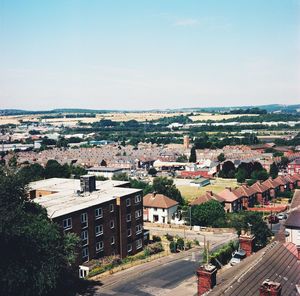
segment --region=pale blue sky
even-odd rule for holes
[[[46,109],[50,108],[75,107],[106,109],[139,109],[219,106],[279,103],[287,104],[300,103],[300,0],[146,0],[128,1],[100,0],[35,0],[0,0],[0,108]]]

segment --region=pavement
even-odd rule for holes
[[[126,296],[169,296],[194,295],[197,291],[197,286],[196,271],[202,258],[202,248],[198,247],[190,250],[175,254],[174,254],[137,266],[131,268],[103,278],[92,286],[84,293],[79,295],[89,296],[96,295],[107,296],[111,295]],[[227,237],[221,241],[211,243],[212,248],[215,248],[237,237],[234,235],[227,235]]]

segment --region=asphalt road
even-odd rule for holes
[[[196,276],[193,280],[196,271],[202,258],[201,259],[202,250],[198,249],[187,252],[184,257],[175,261],[155,264],[154,266],[146,270],[140,269],[137,274],[134,268],[132,270],[128,270],[115,275],[114,280],[111,281],[112,277],[103,280],[103,285],[95,285],[89,292],[84,294],[85,296],[92,295],[96,295],[107,296],[111,295],[126,296],[157,296],[168,295],[176,287],[182,283],[190,279],[192,282],[196,282]],[[220,245],[225,243],[236,237],[233,235],[227,235],[227,239],[215,243],[211,245],[212,250],[216,248]]]
[[[199,267],[200,253],[192,255],[186,258],[155,267],[149,271],[136,275],[132,278],[129,276],[117,283],[112,285],[103,285],[102,287],[98,287],[94,294],[95,295],[107,296],[111,295],[130,296],[157,296],[166,294],[176,287],[180,283],[195,275],[196,269]]]

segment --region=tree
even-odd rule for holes
[[[176,162],[180,162],[184,163],[188,161],[187,157],[185,156],[187,155],[181,155],[177,157]]]
[[[225,178],[233,178],[235,174],[235,167],[233,163],[234,162],[229,161],[225,161],[222,166],[222,170],[219,172],[219,176]]]
[[[213,200],[209,201],[199,205],[193,206],[191,211],[192,217],[192,223],[197,225],[206,226],[217,226],[218,221],[224,220],[225,218],[225,211],[223,207],[220,202]]]
[[[221,162],[225,161],[226,158],[225,157],[224,153],[220,153],[217,158],[219,162]]]
[[[70,172],[67,164],[61,165],[55,160],[48,160],[48,161],[45,167],[45,178],[53,178],[55,177],[60,178],[67,178],[70,176]]]
[[[21,168],[18,172],[19,176],[24,179],[26,183],[43,179],[45,176],[45,170],[40,164],[36,163],[30,165],[28,165]]]
[[[17,156],[15,154],[9,159],[8,163],[9,167],[14,168],[18,167],[17,166]]]
[[[246,176],[247,178],[247,173],[245,169],[241,168],[242,169],[238,169],[236,175],[237,182],[241,183],[245,182]]]
[[[29,200],[24,180],[18,175],[10,173],[0,176],[0,227],[1,249],[4,255],[0,261],[0,270],[1,274],[0,285],[0,295],[13,295],[28,296],[35,295],[40,296],[65,295],[65,291],[71,288],[65,286],[69,283],[70,275],[74,273],[75,250],[79,239],[73,234],[65,234],[60,230],[58,225],[52,222],[47,216],[47,211],[37,204]]]
[[[156,176],[157,172],[157,170],[153,167],[152,167],[148,170],[148,174],[152,176],[152,177],[155,176]]]
[[[112,179],[112,180],[123,181],[129,181],[129,179],[128,174],[124,172],[125,173],[119,173],[113,174]]]
[[[156,177],[155,179],[154,177],[153,184],[151,190],[151,192],[156,192],[160,194],[163,194],[172,199],[173,199],[181,204],[183,204],[184,201],[179,190],[176,187],[172,179],[170,179],[166,177]]]
[[[258,170],[252,172],[251,177],[251,179],[257,180],[261,180],[263,181],[269,178],[269,176],[268,172],[264,169],[263,169],[259,171],[256,171]]]
[[[189,158],[189,162],[195,163],[197,160],[196,153],[196,149],[194,145],[191,149],[190,157]]]
[[[273,162],[270,167],[270,171],[269,173],[270,175],[273,179],[277,177],[278,175],[279,170],[278,167],[275,162]]]

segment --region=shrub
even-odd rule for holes
[[[184,248],[185,243],[183,239],[182,238],[178,238],[177,241],[177,248],[181,250],[185,249]]]
[[[175,241],[171,241],[170,244],[170,250],[173,254],[174,253],[177,251],[177,245]]]

